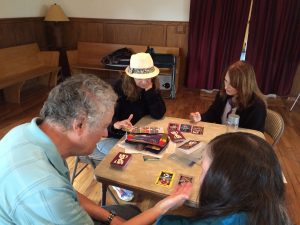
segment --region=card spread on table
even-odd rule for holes
[[[151,134],[164,133],[164,131],[163,127],[150,127],[144,126],[146,127],[135,127],[129,132],[138,134],[140,133]]]
[[[180,131],[176,130],[172,130],[174,131],[169,131],[169,136],[172,141],[176,143],[177,143],[181,142],[185,140],[185,138]]]
[[[188,124],[181,124],[180,127],[180,131],[183,132],[187,132],[187,133],[191,132],[192,128],[192,125]]]
[[[122,152],[119,152],[114,158],[111,162],[111,166],[119,168],[124,168],[127,164],[129,160],[132,156],[131,154]]]
[[[169,123],[168,126],[168,132],[173,131],[179,130],[180,125],[177,123]]]
[[[171,187],[172,183],[174,179],[175,174],[170,172],[165,171],[161,171],[161,172],[159,176],[156,181],[156,184],[164,187]]]
[[[202,135],[204,130],[204,127],[198,126],[193,126],[192,128],[192,132],[193,134],[197,134]]]
[[[192,183],[193,179],[193,177],[192,176],[184,175],[180,175],[179,179],[178,184],[181,185],[185,183],[189,183],[188,182]]]

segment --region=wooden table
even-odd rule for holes
[[[168,156],[174,152],[176,147],[176,144],[170,141],[168,147],[162,152],[163,156],[159,161],[143,161],[143,154],[133,154],[127,166],[122,170],[111,168],[110,163],[118,152],[124,152],[124,149],[116,145],[96,168],[95,171],[95,175],[98,181],[102,183],[102,205],[106,205],[106,194],[108,186],[112,185],[143,193],[163,197],[168,196],[178,182],[180,174],[183,174],[193,176],[193,186],[192,193],[186,204],[192,206],[197,206],[200,183],[199,179],[202,171],[201,166],[199,163],[189,166],[168,158]],[[226,132],[226,126],[224,125],[203,122],[199,122],[193,125],[205,127],[203,135],[199,135],[188,133],[182,133],[188,139],[199,140],[208,142],[215,137]],[[165,117],[160,120],[155,120],[149,117],[144,117],[135,125],[140,126],[150,126],[163,127],[166,133],[168,124],[169,123],[189,124],[190,120],[170,117]],[[161,171],[166,171],[175,173],[175,178],[171,187],[165,187],[155,184],[158,177]],[[264,134],[258,131],[246,129],[239,129],[239,131],[252,133],[261,137],[264,138]]]

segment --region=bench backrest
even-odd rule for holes
[[[138,45],[117,44],[103,43],[82,42],[78,42],[77,55],[77,63],[81,64],[96,65],[100,65],[100,62],[103,57],[108,55],[117,50],[125,47],[129,49],[133,52],[136,53],[141,52],[145,52],[148,46]],[[151,46],[155,51],[157,53],[163,53],[172,54],[176,56],[179,56],[179,48],[171,47],[167,47]],[[73,60],[72,58],[71,61]]]
[[[31,71],[37,70],[46,66],[53,66],[57,67],[59,59],[59,52],[55,51],[40,51],[40,50],[36,42],[29,44],[0,49],[0,87],[2,88],[12,83],[19,81],[25,81],[34,77],[34,75],[29,72]]]
[[[18,74],[34,69],[41,67],[44,63],[39,59],[38,54],[40,51],[38,45],[35,43],[31,44],[30,44],[12,47],[0,49],[0,79],[5,76],[9,77],[14,74]]]

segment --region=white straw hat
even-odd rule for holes
[[[136,53],[138,54],[133,54],[130,59],[130,64],[125,70],[126,74],[131,77],[139,79],[146,79],[154,77],[158,75],[159,74],[159,70],[158,68],[154,66],[153,61],[149,53]]]

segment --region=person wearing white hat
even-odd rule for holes
[[[117,105],[116,103],[115,112],[112,121],[108,128],[108,138],[97,143],[97,147],[92,155],[90,155],[91,159],[97,164],[104,158],[120,138],[124,136],[126,130],[130,130],[136,122],[146,115],[150,115],[153,119],[161,119],[164,115],[166,111],[166,107],[160,92],[157,76],[159,73],[159,69],[155,67],[152,59],[150,53],[139,53],[131,55],[130,65],[126,68],[124,77],[116,82],[114,89],[118,96]],[[115,189],[118,195],[122,200],[129,201],[133,200],[133,193],[130,191],[116,187]]]

